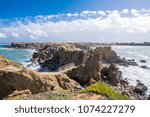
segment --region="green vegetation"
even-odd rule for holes
[[[82,91],[85,93],[87,93],[92,92],[101,94],[106,96],[110,99],[119,100],[125,100],[130,99],[128,97],[121,94],[120,94],[113,89],[107,84],[103,82],[98,82],[94,84],[93,84],[85,89],[85,90]]]

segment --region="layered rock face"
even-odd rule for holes
[[[82,89],[78,83],[70,79],[66,74],[60,73],[57,74],[41,73],[35,71],[29,70],[27,70],[23,68],[22,69],[15,67],[17,66],[9,67],[7,65],[7,68],[1,68],[0,71],[0,99],[2,99],[6,97],[12,93],[16,90],[24,90],[28,89],[30,90],[32,94],[34,94],[46,91],[53,90],[73,90],[71,91]],[[8,59],[5,60],[8,61]],[[2,62],[0,63],[1,65],[2,63]]]
[[[102,67],[101,60],[102,60],[100,51],[98,49],[94,49],[96,50],[90,52],[89,55],[89,56],[86,63],[84,64],[82,64],[76,68],[72,70],[67,73],[69,77],[80,83],[82,85],[89,84],[93,82],[100,81],[101,79],[101,71]]]
[[[58,69],[58,67],[59,67],[66,64],[72,63],[72,62],[76,64],[74,65],[80,65],[82,63],[84,55],[83,51],[79,51],[75,50],[73,46],[65,45],[57,45],[52,47],[46,46],[33,54],[33,58],[32,60],[33,62],[37,61],[41,66],[43,68],[47,68],[51,71],[54,71]]]
[[[101,51],[102,55],[102,59],[107,62],[110,63],[115,63],[118,59],[119,58],[116,53],[116,52],[111,49],[111,47],[99,47],[98,50]]]

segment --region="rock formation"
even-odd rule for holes
[[[110,63],[115,63],[118,59],[118,57],[115,51],[112,50],[111,47],[98,47],[100,48],[96,48],[100,51],[101,51],[102,55],[102,59],[107,62]]]
[[[32,94],[34,94],[46,91],[53,90],[68,90],[72,91],[82,89],[80,85],[75,81],[69,78],[66,74],[60,73],[55,74],[51,73],[40,73],[36,71],[28,70],[21,67],[15,66],[18,63],[12,62],[11,66],[7,66],[6,68],[0,68],[0,99],[2,99],[13,93],[13,91],[18,90],[18,91],[23,90],[29,89],[30,90]],[[0,65],[1,67],[3,63],[3,62],[1,60]],[[9,60],[5,58],[7,62]],[[5,62],[4,63],[5,65]]]
[[[107,67],[106,67],[102,69],[102,72],[101,70],[103,80],[104,80],[108,81],[111,85],[116,86],[117,86],[117,85],[120,81],[122,79],[122,75],[121,70],[120,72],[115,64],[111,64],[108,69]]]
[[[101,60],[102,60],[101,56],[101,52],[97,49],[94,49],[96,50],[90,52],[89,56],[86,63],[84,64],[79,65],[78,67],[72,70],[67,73],[69,77],[80,83],[82,85],[89,84],[96,81],[100,81],[101,79],[101,71],[102,67]]]
[[[84,52],[82,51],[78,51],[73,48],[74,47],[70,47],[67,45],[62,45],[64,46],[59,45],[58,47],[58,45],[53,47],[46,46],[38,51],[37,53],[36,51],[33,55],[32,61],[34,62],[38,62],[41,66],[42,68],[46,68],[50,70],[50,71],[54,71],[58,69],[61,66],[66,64],[73,63],[71,62],[75,63],[76,66],[81,64],[83,62]]]
[[[135,92],[139,93],[140,95],[144,95],[148,89],[143,83],[139,82],[138,83],[135,87]]]

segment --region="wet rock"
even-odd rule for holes
[[[134,91],[140,94],[140,95],[144,95],[148,89],[143,83],[139,82],[135,87]]]
[[[39,56],[38,52],[34,52],[33,54],[33,58],[37,58]]]
[[[138,64],[136,62],[132,61],[127,61],[127,64],[133,66],[138,66]]]
[[[137,83],[141,83],[141,81],[140,80],[136,80]]]
[[[143,65],[139,67],[142,67],[140,68],[146,69],[150,69],[150,68],[145,65]]]
[[[128,59],[127,62],[135,62],[135,60],[133,59]]]
[[[117,61],[117,64],[127,67],[130,65],[133,66],[139,66],[135,61],[134,59],[124,60],[126,59],[122,60],[124,59],[119,59],[121,60]]]
[[[146,60],[140,60],[141,63],[146,63]]]

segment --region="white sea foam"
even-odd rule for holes
[[[123,74],[123,78],[127,78],[131,84],[135,86],[138,83],[135,81],[139,80],[143,82],[149,89],[148,95],[149,93],[150,95],[150,69],[144,69],[139,66],[144,65],[145,65],[150,68],[150,47],[136,46],[113,46],[112,48],[121,58],[123,57],[127,59],[133,59],[140,65],[138,66],[132,66],[126,67],[122,66],[118,66],[120,70],[121,70]],[[140,60],[146,60],[146,63],[141,63]]]

